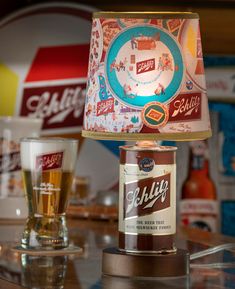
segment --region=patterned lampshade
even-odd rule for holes
[[[150,12],[96,12],[93,16],[90,49],[86,100],[85,106],[83,136],[98,139],[145,140],[187,140],[204,139],[211,136],[211,132],[205,81],[204,68],[198,15],[194,13]]]

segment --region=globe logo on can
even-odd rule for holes
[[[154,168],[155,163],[153,159],[151,158],[143,158],[139,163],[139,169],[145,172],[149,172],[153,170],[152,169]]]

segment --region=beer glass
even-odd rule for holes
[[[78,141],[73,139],[59,138],[23,138],[21,141],[21,161],[24,185],[28,207],[28,218],[21,242],[21,246],[25,249],[60,249],[68,246],[68,235],[65,216],[67,206],[73,178],[73,174],[76,160]]]

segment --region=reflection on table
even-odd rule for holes
[[[12,224],[1,222],[0,227],[0,288],[34,288],[47,289],[51,288],[66,289],[80,288],[85,289],[145,289],[149,288],[154,289],[182,289],[191,289],[235,288],[235,268],[227,269],[191,269],[190,278],[185,277],[174,279],[135,279],[110,276],[102,276],[101,271],[102,248],[117,246],[117,222],[99,221],[68,219],[70,242],[83,248],[83,254],[79,256],[35,257],[24,254],[20,255],[10,249],[19,242],[24,225],[24,222],[16,224]],[[229,238],[221,235],[215,235],[207,232],[203,232],[193,229],[178,229],[177,240],[176,238],[177,247],[186,248],[192,253],[200,251],[214,245],[235,241],[233,238]],[[235,262],[235,256],[233,251],[224,251],[193,261],[197,263]]]

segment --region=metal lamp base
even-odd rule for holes
[[[177,249],[176,253],[166,254],[134,254],[126,253],[121,251],[116,248],[108,248],[103,250],[102,267],[102,273],[106,275],[125,277],[174,277],[187,276],[189,273],[189,252],[181,249]]]

